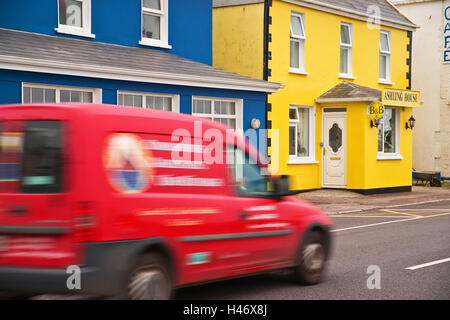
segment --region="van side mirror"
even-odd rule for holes
[[[289,195],[291,194],[290,189],[289,177],[286,175],[282,175],[281,177],[273,179],[273,183],[274,193],[276,196],[284,196]]]

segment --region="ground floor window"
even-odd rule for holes
[[[314,150],[315,122],[315,113],[313,107],[305,106],[290,106],[289,111],[289,154],[290,162],[313,161],[315,157]]]
[[[378,151],[379,155],[383,155],[388,154],[390,155],[399,153],[399,133],[398,126],[399,110],[394,108],[385,108],[385,113],[383,117],[380,121],[378,128]]]
[[[118,91],[118,105],[127,106],[131,106],[145,108],[160,110],[175,112],[179,112],[179,100],[177,95],[169,95],[149,93],[128,92],[124,92]]]
[[[192,112],[193,115],[208,118],[226,125],[234,129],[242,129],[242,102],[239,100],[232,100],[216,98],[193,97]]]
[[[67,87],[52,86],[36,84],[22,84],[22,103],[57,103],[70,102],[93,103],[101,103],[101,98],[99,93],[98,95],[98,89],[85,88]]]

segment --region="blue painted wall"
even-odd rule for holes
[[[169,0],[169,43],[173,49],[162,49],[154,47],[141,46],[137,43],[141,40],[141,0],[92,0],[92,25],[91,32],[95,35],[95,39],[66,35],[54,31],[58,27],[57,0],[0,0],[0,28],[6,28],[57,36],[84,39],[90,41],[97,41],[135,47],[150,48],[161,50],[206,64],[212,65],[212,0]]]
[[[251,120],[255,118],[259,119],[261,123],[261,129],[265,129],[265,109],[266,93],[260,92],[194,87],[136,82],[92,78],[50,74],[31,72],[7,70],[0,70],[0,104],[15,103],[22,103],[22,82],[27,83],[61,86],[69,86],[102,89],[102,103],[107,104],[117,104],[117,90],[158,93],[165,94],[175,94],[180,95],[180,112],[190,114],[192,109],[192,96],[199,96],[223,98],[243,99],[243,128],[244,132],[251,128]],[[265,141],[265,136],[260,137],[257,134],[257,139],[250,140],[259,149],[261,153],[266,154]]]

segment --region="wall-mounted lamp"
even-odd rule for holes
[[[254,117],[251,121],[251,127],[254,129],[259,129],[261,125],[260,120],[255,118]]]
[[[370,126],[371,128],[376,127],[380,126],[379,125],[380,119],[378,118],[376,119],[371,119]]]
[[[411,130],[413,129],[415,125],[415,121],[416,121],[414,117],[412,115],[406,123],[405,126],[406,129],[411,129]]]

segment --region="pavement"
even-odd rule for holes
[[[450,200],[450,185],[447,184],[442,187],[435,187],[413,186],[411,192],[390,193],[386,194],[367,195],[363,195],[353,192],[345,190],[325,189],[302,193],[297,196],[310,202],[328,214],[335,214],[355,212],[409,205],[415,204],[430,203],[441,201]]]

